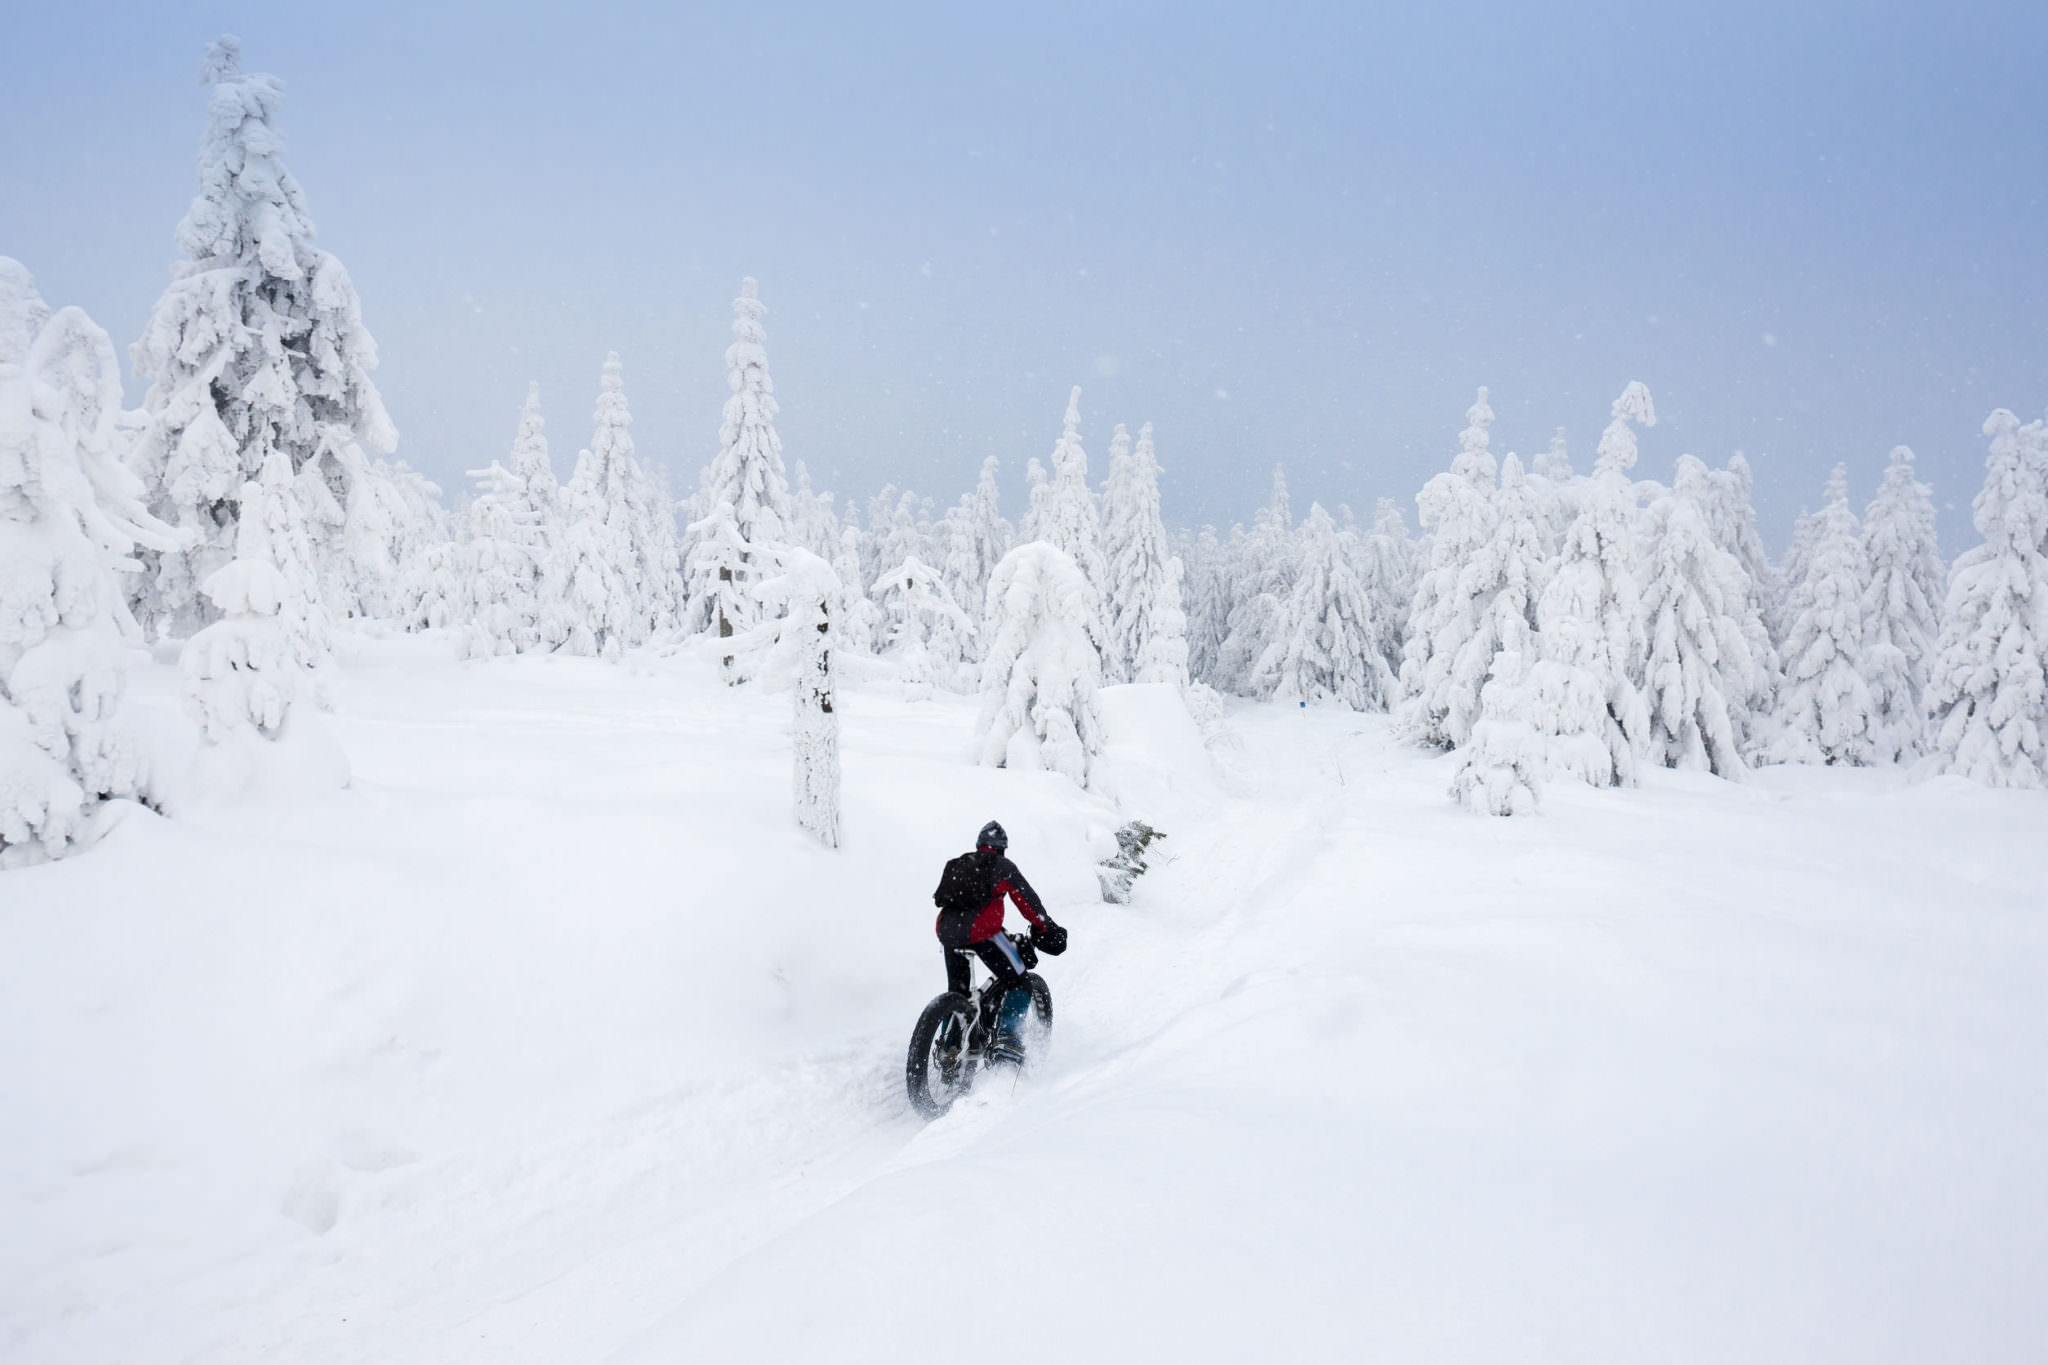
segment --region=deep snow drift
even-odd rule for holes
[[[1549,786],[1541,819],[1486,820],[1445,798],[1455,761],[1393,744],[1381,717],[1239,705],[1210,750],[1162,688],[1106,691],[1099,789],[968,764],[973,703],[842,679],[843,848],[821,849],[791,819],[788,694],[725,688],[698,654],[619,667],[558,657],[459,664],[418,638],[344,650],[334,726],[354,786],[319,801],[130,818],[83,856],[0,875],[0,1356],[10,1361],[581,1362],[1011,1359],[2032,1360],[2048,1334],[2048,1177],[2037,1149],[2048,1122],[2048,800],[1875,770],[1765,769],[1750,786],[1652,770],[1635,792]],[[1075,944],[1046,968],[1060,1011],[1052,1051],[1027,1077],[923,1126],[901,1097],[901,1046],[942,975],[927,896],[940,864],[993,815]],[[1099,905],[1093,865],[1130,815],[1168,831],[1130,907]],[[176,680],[166,665],[137,680],[137,703],[170,733]]]

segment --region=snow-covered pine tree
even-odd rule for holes
[[[1736,557],[1715,542],[1708,509],[1714,497],[1711,471],[1693,455],[1679,457],[1673,488],[1651,506],[1644,596],[1650,652],[1646,675],[1651,757],[1669,768],[1708,770],[1735,781],[1746,773],[1740,746],[1747,727],[1744,715],[1756,691],[1755,676],[1760,667],[1746,623],[1755,618],[1749,579]]]
[[[1753,500],[1753,477],[1747,458],[1737,451],[1723,469],[1708,471],[1705,494],[1696,496],[1704,511],[1714,544],[1734,557],[1744,572],[1744,599],[1739,619],[1752,665],[1752,686],[1749,695],[1731,713],[1737,724],[1738,745],[1746,757],[1761,749],[1775,704],[1780,665],[1776,641],[1770,623],[1775,592],[1775,572],[1759,534]]]
[[[1418,570],[1418,547],[1409,533],[1399,507],[1392,499],[1383,497],[1377,500],[1374,523],[1360,538],[1360,576],[1372,601],[1377,645],[1390,670],[1397,678],[1401,665],[1406,630],[1415,593]]]
[[[1797,589],[1806,579],[1814,550],[1822,533],[1824,515],[1802,510],[1795,519],[1793,530],[1784,555],[1774,569],[1765,592],[1765,617],[1774,645],[1783,658],[1796,612],[1794,601]]]
[[[1043,464],[1035,456],[1026,462],[1026,513],[1016,538],[1019,543],[1045,539],[1051,516],[1052,488]]]
[[[564,642],[570,633],[560,492],[550,464],[538,383],[529,386],[507,465],[497,462],[467,475],[479,485],[470,507],[469,528],[462,560],[469,584],[470,606],[462,651],[471,658],[550,650]]]
[[[697,629],[726,641],[751,629],[758,617],[758,603],[749,588],[748,575],[752,550],[741,535],[730,503],[714,501],[707,516],[687,529],[692,546],[686,597],[698,618]],[[736,681],[731,672],[736,656],[729,652],[721,658],[728,682]]]
[[[1862,665],[1866,634],[1862,609],[1863,593],[1870,576],[1859,524],[1848,502],[1845,467],[1837,464],[1826,486],[1825,501],[1803,579],[1792,587],[1784,668],[1771,752],[1779,761],[1868,765],[1877,753],[1870,734],[1873,703]]]
[[[976,730],[976,756],[984,766],[1036,768],[1059,772],[1085,787],[1092,758],[1100,751],[1104,737],[1098,706],[1101,642],[1095,634],[1101,614],[1092,585],[1070,558],[1043,540],[1021,544],[1006,555],[992,575],[988,601],[990,643],[982,668],[982,702]]]
[[[2039,421],[2022,426],[2012,412],[1999,408],[1987,418],[1983,429],[1990,442],[1985,483],[1973,503],[1974,522],[1983,542],[1960,556],[1950,577],[1946,607],[1929,686],[1928,771],[1954,773],[1990,786],[2034,789],[2048,785],[2048,609],[2048,446],[2048,429]]]
[[[1228,553],[1227,577],[1230,603],[1225,634],[1218,656],[1216,687],[1243,695],[1265,697],[1276,676],[1259,677],[1257,666],[1284,629],[1284,616],[1298,570],[1301,546],[1291,515],[1291,504],[1282,468],[1275,466],[1270,503],[1255,515],[1252,532],[1243,535],[1234,527]]]
[[[939,572],[913,556],[885,572],[873,585],[872,599],[880,606],[885,624],[884,655],[898,662],[900,682],[907,700],[923,700],[934,683],[949,691],[966,691],[973,647],[974,623],[956,603]]]
[[[795,483],[791,495],[791,542],[829,562],[837,554],[840,528],[832,494],[815,492],[805,463],[799,459],[794,466]]]
[[[1294,583],[1280,619],[1281,629],[1254,671],[1261,691],[1284,699],[1315,703],[1332,698],[1356,711],[1385,710],[1391,702],[1396,682],[1378,646],[1371,599],[1332,519],[1318,504],[1313,504],[1301,531],[1301,554]]]
[[[794,633],[797,654],[793,730],[795,808],[798,824],[830,849],[839,846],[841,769],[833,660],[836,641],[835,623],[843,592],[836,574],[823,559],[799,547],[788,552],[785,563],[787,628]]]
[[[1101,524],[1096,499],[1088,484],[1087,457],[1079,433],[1079,403],[1081,388],[1072,388],[1061,435],[1051,455],[1052,481],[1047,500],[1045,522],[1039,529],[1039,537],[1065,553],[1083,572],[1107,610],[1107,569],[1102,546]],[[1104,631],[1097,630],[1097,639],[1105,638]]]
[[[277,618],[290,645],[294,661],[306,676],[308,697],[322,709],[331,709],[333,669],[330,624],[319,587],[314,548],[285,453],[274,449],[265,457],[258,481],[265,495],[255,514],[244,510],[243,517],[260,513],[264,523],[264,544],[268,560],[279,575],[283,594]]]
[[[1530,470],[1531,483],[1542,511],[1546,545],[1552,553],[1560,546],[1579,510],[1583,498],[1584,482],[1576,476],[1571,466],[1564,427],[1555,430],[1546,450],[1533,461]],[[1533,661],[1523,660],[1525,667]]]
[[[1431,537],[1428,567],[1421,575],[1410,611],[1400,674],[1401,702],[1395,714],[1399,727],[1421,743],[1448,748],[1463,739],[1463,729],[1455,736],[1446,725],[1461,692],[1470,693],[1471,703],[1462,709],[1467,718],[1476,713],[1478,693],[1485,681],[1487,660],[1481,660],[1477,675],[1462,679],[1457,673],[1459,656],[1477,628],[1487,602],[1473,597],[1482,585],[1479,577],[1468,575],[1466,566],[1493,538],[1497,511],[1494,494],[1496,470],[1488,429],[1495,418],[1483,385],[1460,433],[1460,449],[1448,472],[1429,479],[1417,498],[1422,528]]]
[[[791,513],[780,439],[774,424],[778,409],[768,368],[762,319],[765,312],[755,279],[748,277],[734,302],[733,343],[726,352],[730,395],[723,409],[719,451],[712,464],[705,490],[708,512],[690,528],[691,559],[703,556],[707,562],[685,567],[691,591],[693,631],[719,630],[721,623],[748,630],[757,622],[758,597],[746,588],[756,548],[771,557],[790,540]],[[715,520],[717,506],[726,506],[740,547],[738,564],[731,563],[731,543],[708,544],[696,535],[698,527],[722,530],[724,522]],[[722,578],[735,588],[713,606],[699,602],[694,586]]]
[[[572,628],[564,647],[569,653],[617,658],[625,648],[645,643],[672,596],[662,549],[657,543],[656,519],[649,511],[655,491],[634,456],[630,412],[623,389],[622,365],[615,351],[604,366],[591,446],[579,452],[574,474],[562,491],[565,573]]]
[[[1158,465],[1150,422],[1142,426],[1134,449],[1112,462],[1105,502],[1104,536],[1111,605],[1105,671],[1112,680],[1183,685],[1188,682],[1186,624],[1181,591],[1182,566],[1171,550],[1160,513]]]
[[[370,377],[377,359],[354,286],[340,261],[316,245],[302,190],[280,161],[284,141],[275,124],[284,88],[275,77],[240,71],[238,40],[223,36],[209,50],[204,79],[211,87],[209,126],[199,154],[199,191],[177,232],[180,259],[132,355],[137,375],[152,382],[144,401],[146,421],[128,458],[145,483],[158,516],[188,531],[190,547],[149,555],[150,580],[138,597],[144,619],[159,633],[183,633],[211,616],[198,584],[233,555],[240,487],[256,477],[273,449],[288,458],[310,523],[323,579],[347,583],[357,572],[349,553],[376,537],[350,528],[351,519],[382,515],[386,503],[365,485],[373,473],[361,447],[389,453],[398,439]]]
[[[277,563],[269,528],[273,519],[264,505],[271,494],[265,486],[249,481],[239,491],[236,557],[210,575],[201,588],[224,617],[190,637],[180,654],[186,709],[199,724],[203,742],[194,760],[192,791],[197,798],[210,801],[311,794],[348,785],[348,764],[310,705],[312,678],[297,658],[281,614],[293,589]],[[284,453],[274,450],[268,458],[281,462]]]
[[[1552,567],[1544,542],[1543,508],[1513,452],[1502,462],[1491,515],[1493,535],[1473,553],[1456,589],[1474,615],[1470,628],[1453,659],[1444,693],[1443,732],[1453,746],[1465,745],[1482,711],[1482,692],[1493,675],[1492,656],[1507,648],[1528,657],[1533,654],[1532,634],[1539,601]]]
[[[863,558],[862,545],[863,535],[853,515],[853,506],[849,504],[847,522],[841,530],[839,547],[832,566],[841,583],[841,606],[834,626],[842,650],[857,655],[872,654],[878,611],[865,592],[859,575]]]
[[[1927,712],[1926,698],[1929,673],[1940,628],[1940,608],[1946,592],[1947,568],[1939,553],[1931,488],[1915,479],[1913,452],[1903,445],[1894,448],[1879,493],[1869,505],[1864,522],[1864,551],[1871,575],[1863,594],[1862,608],[1866,633],[1863,670],[1871,688],[1873,709],[1870,736],[1878,762],[1893,763],[1918,752]]]
[[[1527,678],[1528,664],[1521,648],[1506,648],[1493,656],[1487,681],[1481,690],[1481,712],[1462,751],[1451,789],[1452,798],[1474,812],[1499,816],[1533,815],[1540,807],[1540,793],[1546,766],[1545,740],[1528,718]]]
[[[174,552],[178,534],[148,514],[140,481],[117,459],[115,423],[121,404],[120,369],[107,334],[75,306],[51,314],[21,263],[0,256],[0,870],[61,855],[93,837],[95,815],[109,799],[150,796],[148,765],[121,717],[125,651],[137,634],[117,571],[135,567],[130,555],[138,545]]]
[[[1187,619],[1188,667],[1191,679],[1207,684],[1215,684],[1227,627],[1230,603],[1225,552],[1213,527],[1204,525],[1198,532],[1181,532],[1175,535],[1180,557],[1186,568],[1184,579],[1184,608]]]
[[[1649,740],[1649,711],[1641,688],[1649,652],[1637,579],[1636,492],[1628,473],[1637,460],[1637,444],[1631,424],[1655,425],[1652,397],[1641,382],[1631,382],[1612,405],[1612,418],[1599,443],[1595,469],[1582,506],[1563,543],[1559,561],[1537,607],[1540,658],[1530,669],[1526,687],[1528,717],[1545,738],[1549,773],[1568,772],[1596,786],[1635,785],[1638,762]]]

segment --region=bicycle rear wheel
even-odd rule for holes
[[[906,1059],[905,1078],[907,1095],[914,1109],[929,1119],[944,1114],[971,1083],[975,1060],[967,1044],[972,1023],[973,1004],[968,997],[949,992],[934,999],[925,1008],[914,1027]]]

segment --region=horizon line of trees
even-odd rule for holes
[[[1249,526],[1166,530],[1153,427],[1112,429],[1105,480],[1091,484],[1075,387],[1048,462],[1029,460],[1021,522],[1002,516],[993,456],[952,506],[887,485],[860,510],[785,468],[758,287],[746,279],[735,302],[718,452],[682,501],[637,456],[619,356],[603,365],[590,440],[558,483],[537,386],[529,390],[507,455],[470,472],[475,494],[454,513],[429,482],[389,459],[398,439],[371,378],[377,354],[344,266],[315,244],[303,194],[281,162],[279,81],[242,71],[232,38],[208,49],[209,119],[173,275],[132,355],[148,387],[140,411],[124,411],[111,341],[77,308],[51,313],[20,263],[0,261],[0,727],[0,863],[54,854],[85,838],[104,801],[150,794],[150,776],[116,723],[124,640],[184,640],[187,701],[222,786],[247,786],[287,751],[295,771],[346,776],[317,740],[338,621],[449,631],[469,658],[552,652],[604,658],[706,638],[728,682],[795,681],[815,755],[797,782],[805,827],[836,841],[836,720],[829,726],[834,653],[887,658],[905,694],[980,693],[979,761],[1045,767],[1084,783],[1102,738],[1095,691],[1125,681],[1176,686],[1205,721],[1223,694],[1386,711],[1417,741],[1462,752],[1453,794],[1495,814],[1532,810],[1547,779],[1627,786],[1647,764],[1700,769],[1738,780],[1754,762],[1885,763],[1914,759],[1994,785],[2048,786],[2048,433],[2002,409],[1987,418],[1987,480],[1974,505],[1981,543],[1950,567],[1937,550],[1932,497],[1900,446],[1860,521],[1840,467],[1778,562],[1763,551],[1743,457],[1718,470],[1682,454],[1670,485],[1634,478],[1638,429],[1656,425],[1649,390],[1633,382],[1615,402],[1590,475],[1573,472],[1561,433],[1531,462],[1492,455],[1487,390],[1480,389],[1449,467],[1418,493],[1419,539],[1389,498],[1362,524],[1346,506],[1294,516],[1282,470]]]

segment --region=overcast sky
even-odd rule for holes
[[[1991,407],[2039,417],[2048,401],[2048,6],[1883,3],[1435,5],[686,5],[290,6],[273,3],[14,6],[0,107],[0,252],[24,259],[52,304],[80,303],[125,346],[166,282],[206,115],[198,62],[214,33],[239,33],[246,67],[285,79],[288,156],[327,247],[350,266],[383,357],[377,376],[410,461],[446,486],[507,449],[528,379],[541,381],[558,473],[586,440],[605,351],[622,353],[640,450],[687,490],[715,447],[731,299],[745,274],[760,278],[786,452],[844,498],[894,481],[950,502],[994,453],[1015,515],[1025,459],[1051,451],[1070,384],[1083,385],[1084,436],[1098,479],[1112,423],[1155,422],[1171,521],[1244,520],[1284,463],[1297,505],[1403,501],[1447,461],[1476,385],[1491,385],[1497,449],[1534,453],[1561,424],[1582,470],[1621,386],[1646,381],[1660,410],[1639,472],[1665,478],[1677,454],[1749,453],[1773,546],[1841,460],[1860,508],[1896,442],[1913,445],[1943,507],[1944,550],[1964,548]]]

